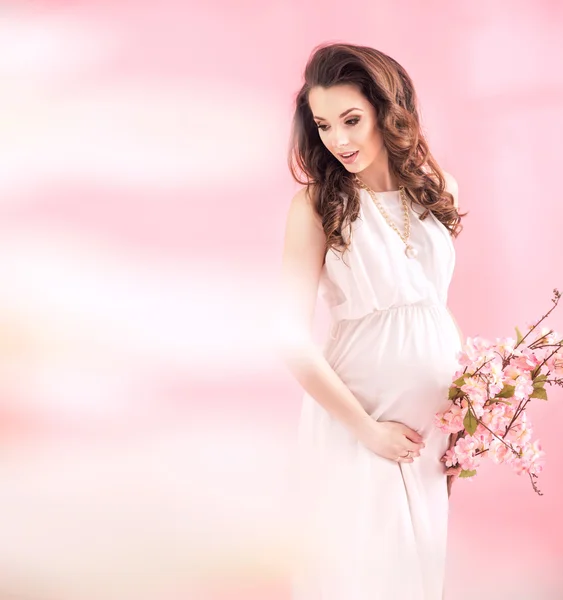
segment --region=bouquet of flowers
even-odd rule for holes
[[[538,328],[555,308],[562,294],[555,288],[552,308],[535,323],[529,326],[524,336],[516,327],[516,338],[497,338],[494,343],[479,337],[469,338],[458,358],[460,367],[449,390],[449,406],[445,411],[435,414],[435,424],[444,432],[452,434],[452,442],[443,459],[447,468],[458,468],[460,478],[474,477],[484,454],[497,464],[506,463],[518,474],[528,474],[535,492],[542,495],[535,482],[542,469],[544,453],[538,440],[532,439],[532,424],[525,410],[532,399],[548,400],[546,385],[563,385],[563,339],[558,333],[546,327]]]

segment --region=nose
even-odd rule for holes
[[[349,142],[348,136],[344,130],[340,128],[335,128],[335,132],[332,141],[332,146],[335,152],[339,152],[346,151],[346,147],[348,146]]]

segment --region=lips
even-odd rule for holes
[[[337,155],[340,157],[341,161],[347,164],[354,162],[356,158],[358,155],[359,151],[354,151],[356,152],[351,152]]]

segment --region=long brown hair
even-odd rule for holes
[[[462,231],[461,218],[468,213],[461,214],[456,210],[451,193],[446,192],[444,174],[431,154],[421,129],[417,98],[411,78],[397,61],[376,49],[364,46],[337,43],[317,46],[308,61],[304,73],[304,84],[297,94],[288,162],[291,173],[295,180],[313,190],[312,198],[326,235],[326,249],[345,250],[349,245],[342,236],[343,225],[354,221],[359,216],[360,202],[353,176],[326,148],[320,138],[308,101],[309,91],[316,86],[327,88],[335,85],[354,84],[376,109],[378,125],[388,154],[390,168],[413,202],[425,208],[420,218],[425,219],[431,210],[455,238]],[[349,201],[343,202],[343,194]]]

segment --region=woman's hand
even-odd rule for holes
[[[425,447],[422,436],[412,429],[401,423],[391,421],[381,422],[373,420],[368,420],[362,430],[356,432],[356,436],[361,443],[378,455],[391,460],[402,463],[412,463],[416,457],[420,456],[421,449]]]
[[[453,483],[459,476],[462,469],[459,465],[458,467],[452,467],[446,468],[447,481],[447,485],[448,499],[450,496]],[[448,450],[453,448],[458,439],[458,434],[450,434],[450,438]],[[445,462],[445,454],[440,461]]]

